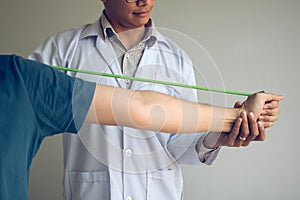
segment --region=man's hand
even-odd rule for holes
[[[266,137],[265,130],[263,123],[257,121],[254,117],[253,113],[246,114],[246,112],[242,112],[240,117],[236,120],[232,129],[230,133],[209,133],[206,137],[204,141],[204,143],[205,147],[210,148],[216,148],[220,146],[234,147],[247,146],[253,141],[264,141]]]
[[[236,108],[240,108],[244,106],[249,109],[257,110],[256,111],[261,114],[257,117],[251,112],[247,114],[244,110],[236,121],[230,133],[211,133],[205,138],[204,143],[205,147],[214,148],[221,146],[236,147],[244,146],[248,146],[252,141],[264,141],[266,137],[265,127],[266,128],[273,126],[275,121],[278,120],[280,112],[279,103],[285,97],[271,94],[257,93],[248,98],[245,102],[236,102],[234,106]],[[273,99],[268,101],[267,99]],[[256,100],[259,103],[255,103]]]

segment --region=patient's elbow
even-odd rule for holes
[[[151,108],[151,104],[148,98],[151,92],[143,91],[135,91],[130,99],[129,106],[129,110],[128,108],[130,119],[130,124],[131,122],[134,128],[142,129],[146,129],[152,121],[150,113]]]

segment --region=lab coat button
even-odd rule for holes
[[[125,150],[125,154],[127,157],[131,157],[132,155],[132,150],[131,149],[127,149]]]
[[[124,199],[127,200],[132,200],[132,197],[128,196]]]

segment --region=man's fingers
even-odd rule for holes
[[[255,140],[258,141],[264,141],[266,138],[265,126],[264,125],[262,122],[258,121],[257,123],[259,132],[260,133]]]
[[[240,124],[240,128],[239,133],[236,138],[236,145],[234,145],[238,147],[242,146],[245,141],[246,141],[249,134],[250,133],[248,125],[248,121],[246,112],[242,112],[241,115],[242,123]]]
[[[223,138],[224,142],[223,140],[223,145],[230,147],[236,147],[236,142],[239,135],[240,129],[242,123],[242,119],[240,116],[235,122],[233,127],[230,133],[231,134],[226,134],[226,137]]]
[[[248,138],[248,140],[252,141],[253,140],[259,135],[258,126],[257,122],[254,117],[253,113],[249,113],[248,115],[249,121],[249,125],[251,134]]]

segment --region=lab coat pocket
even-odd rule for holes
[[[85,199],[92,200],[109,200],[110,198],[110,189],[109,172],[107,171],[85,172],[80,172],[74,171],[70,173],[71,186],[72,200],[81,200]]]
[[[147,200],[155,200],[159,199],[168,200],[181,200],[182,198],[182,188],[183,184],[181,178],[176,177],[176,172],[173,168],[168,170],[158,170],[153,172],[149,172],[148,174],[147,195]]]

